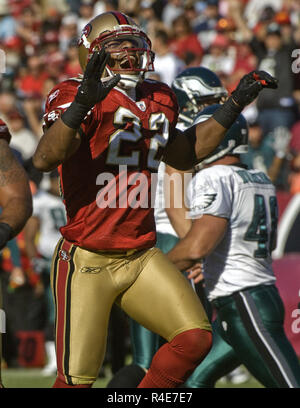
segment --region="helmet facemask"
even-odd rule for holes
[[[143,78],[146,72],[154,70],[153,66],[154,54],[151,50],[151,42],[145,33],[134,27],[122,25],[115,27],[115,30],[104,32],[91,44],[89,55],[92,55],[96,51],[105,48],[110,55],[106,68],[105,76],[111,77],[116,74],[121,74],[121,79],[118,85],[122,88],[127,89],[134,88]]]

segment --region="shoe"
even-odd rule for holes
[[[249,380],[250,376],[250,375],[240,366],[238,367],[230,373],[228,374],[229,380],[228,378],[229,382],[230,382],[234,384],[240,384],[245,382]]]
[[[43,376],[51,376],[56,375],[57,371],[56,354],[55,349],[55,345],[53,341],[49,341],[45,343],[47,358],[48,361],[45,367],[43,368],[42,373]]]

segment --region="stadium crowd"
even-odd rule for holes
[[[105,11],[118,10],[134,18],[147,33],[152,42],[155,55],[155,70],[147,76],[171,85],[174,78],[185,68],[202,65],[217,73],[229,93],[235,88],[243,75],[255,69],[264,70],[279,79],[279,88],[271,93],[265,92],[243,112],[249,123],[249,151],[242,159],[251,168],[260,169],[269,175],[283,201],[300,190],[300,3],[295,0],[63,0],[0,0],[0,49],[5,68],[0,76],[0,118],[6,122],[12,135],[11,146],[29,175],[33,195],[37,196],[34,202],[33,216],[23,232],[2,251],[1,277],[4,294],[4,305],[7,312],[7,335],[3,337],[4,359],[8,367],[19,365],[43,365],[45,361],[42,352],[30,361],[26,333],[42,332],[46,340],[48,360],[53,352],[53,320],[49,290],[49,260],[51,256],[46,247],[36,243],[37,233],[41,242],[49,239],[46,226],[41,224],[43,204],[56,201],[59,194],[57,187],[58,175],[54,172],[44,176],[33,167],[31,158],[43,133],[43,116],[46,97],[54,86],[63,80],[82,74],[77,54],[77,42],[82,30],[90,19]],[[113,359],[113,373],[123,365],[129,345],[123,343],[121,348],[114,330],[115,318],[122,325],[125,338],[127,328],[122,314],[116,309],[113,313],[109,343],[110,347],[118,350],[118,354],[109,352],[107,358]],[[64,223],[63,206],[54,215],[58,227]],[[37,197],[42,190],[48,196]],[[40,342],[38,335],[34,335],[35,342]],[[53,373],[53,367],[49,366],[49,373]]]

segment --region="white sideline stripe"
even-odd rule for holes
[[[276,362],[282,374],[290,388],[295,388],[286,374],[285,371],[273,350],[264,336],[260,330],[258,326],[252,313],[251,307],[250,306],[245,296],[242,292],[239,293],[244,303],[247,310],[252,323],[256,330],[259,336],[269,351],[273,358]]]

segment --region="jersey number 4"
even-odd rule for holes
[[[275,248],[277,225],[278,212],[277,201],[276,197],[274,196],[269,197],[269,205],[271,224],[270,232],[268,231],[267,222],[267,208],[264,196],[259,194],[255,194],[254,199],[254,208],[253,217],[251,222],[245,234],[244,239],[248,241],[257,241],[258,247],[254,252],[254,257],[259,258],[265,258],[269,255],[271,255],[272,250]]]
[[[121,144],[126,141],[135,143],[142,139],[142,126],[139,117],[137,116],[129,110],[123,107],[119,107],[115,114],[114,123],[116,127],[124,126],[129,122],[133,123],[132,130],[119,129],[112,134],[110,138],[108,153],[106,163],[112,165],[126,165],[135,167],[139,165],[140,157],[140,151],[133,151],[128,156],[120,154],[121,148]],[[156,157],[159,146],[163,147],[167,144],[169,135],[169,122],[164,113],[151,113],[149,120],[149,130],[158,131],[151,139],[150,147],[147,160],[147,167],[152,169],[157,170],[159,162]]]

